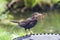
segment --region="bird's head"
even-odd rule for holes
[[[44,17],[44,15],[40,13],[36,12],[31,16],[36,18],[43,19]]]

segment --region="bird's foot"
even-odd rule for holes
[[[31,31],[27,33],[29,34],[27,35],[31,35],[34,34],[33,31]]]

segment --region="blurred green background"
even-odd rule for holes
[[[25,30],[24,30],[24,28],[19,27],[17,24],[10,22],[10,20],[20,20],[20,19],[24,19],[30,17],[32,15],[32,12],[26,12],[26,13],[15,14],[14,13],[13,14],[9,12],[7,12],[6,14],[3,14],[1,12],[3,12],[6,9],[6,4],[7,4],[8,0],[0,0],[0,18],[2,21],[0,21],[0,40],[12,40],[12,38],[17,37],[17,36],[22,36],[26,34]],[[44,20],[41,21],[39,20],[35,27],[31,29],[33,31],[33,33],[57,33],[60,34],[60,13],[57,10],[51,11],[51,10],[46,13],[44,12],[43,14],[46,14],[44,15],[45,17]],[[57,3],[59,0],[53,0],[53,3]],[[32,3],[33,4],[33,6],[36,5],[34,3],[36,3],[36,2]],[[51,0],[50,1],[51,1]],[[33,2],[33,1],[32,1]],[[26,5],[27,5],[27,4]],[[48,15],[49,14],[49,15]]]

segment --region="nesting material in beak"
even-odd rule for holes
[[[40,14],[39,17],[40,20],[43,20],[44,19],[44,15],[42,14]]]
[[[40,13],[36,12],[31,16],[33,16],[39,19],[43,19],[44,17],[44,15]]]

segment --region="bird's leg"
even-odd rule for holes
[[[33,34],[33,30],[32,32],[29,28],[29,33],[27,34],[31,34],[29,35]]]
[[[25,29],[26,33],[27,36],[28,34],[27,29]]]
[[[27,29],[29,30],[25,29],[26,33],[26,35],[30,35],[34,33],[29,29]]]

